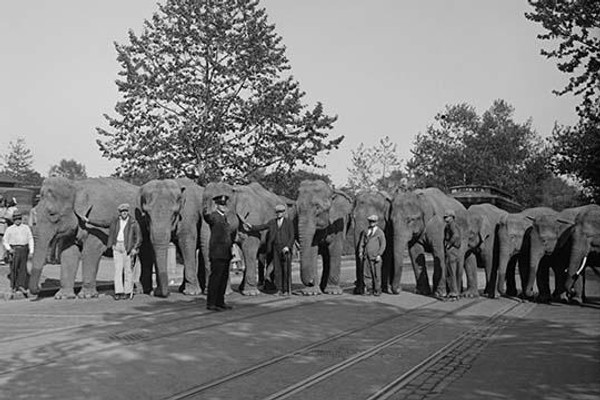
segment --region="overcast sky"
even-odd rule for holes
[[[444,105],[465,102],[474,106],[480,114],[489,108],[495,99],[503,99],[515,107],[515,119],[520,122],[532,119],[534,129],[543,136],[549,135],[555,122],[570,125],[576,123],[575,106],[579,100],[569,95],[557,97],[550,92],[563,87],[567,78],[557,71],[554,61],[545,60],[539,53],[544,44],[535,38],[541,29],[523,17],[529,6],[525,0],[410,0],[267,0],[262,3],[286,46],[293,74],[307,94],[306,100],[312,106],[317,101],[323,102],[328,113],[339,117],[332,134],[346,137],[340,149],[323,158],[327,172],[338,186],[345,184],[351,153],[361,142],[370,145],[387,135],[398,145],[399,156],[407,160],[416,134],[424,131]],[[157,8],[154,0],[114,0],[92,1],[70,0],[4,1],[0,18],[0,142],[2,155],[8,142],[23,136],[34,155],[34,168],[45,176],[51,165],[72,158],[85,165],[89,176],[108,176],[117,164],[102,158],[95,142],[97,138],[95,127],[105,126],[104,113],[112,113],[118,97],[114,82],[119,71],[113,41],[124,42],[129,28],[139,33],[144,19],[148,19]]]

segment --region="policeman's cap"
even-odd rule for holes
[[[213,200],[216,204],[221,205],[226,205],[227,201],[229,197],[226,195],[219,195],[214,197],[213,196]]]
[[[369,216],[368,216],[367,220],[370,222],[377,222],[378,220],[378,216],[374,214]]]

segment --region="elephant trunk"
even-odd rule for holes
[[[529,273],[526,284],[524,296],[527,298],[532,298],[534,295],[534,285],[535,287],[538,271],[542,258],[544,255],[544,250],[543,245],[540,240],[532,236],[531,241],[531,247],[529,261]]]
[[[316,276],[318,247],[314,242],[314,238],[316,231],[316,223],[310,220],[306,217],[301,216],[299,220],[299,237],[301,256],[301,261],[300,266],[302,283],[306,286],[316,286]]]
[[[566,276],[565,285],[565,290],[572,295],[574,299],[581,301],[583,293],[583,287],[582,280],[575,278],[578,273],[583,275],[583,269],[586,255],[587,255],[590,249],[590,244],[585,236],[579,232],[575,231],[573,235],[573,239]]]
[[[168,277],[168,253],[170,241],[170,232],[158,232],[155,230],[151,229],[150,237],[154,252],[156,267],[156,272],[157,290],[155,291],[155,295],[160,296],[168,296],[168,286],[169,282]]]
[[[34,237],[34,247],[35,249],[32,261],[32,266],[29,281],[29,290],[34,294],[39,293],[40,287],[40,280],[42,271],[48,257],[48,252],[51,250],[50,243],[54,241],[55,231],[48,232],[44,232],[38,229]]]
[[[499,227],[497,231],[496,240],[499,249],[498,254],[498,262],[497,289],[501,296],[506,294],[506,273],[508,264],[510,257],[510,251],[509,240],[507,231],[505,227]]]

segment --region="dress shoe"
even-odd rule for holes
[[[220,307],[213,305],[207,305],[207,310],[221,312],[219,311],[224,311],[224,309]]]
[[[377,296],[381,296],[381,291],[374,291],[373,295],[379,297]]]
[[[118,301],[118,300],[122,300],[123,299],[122,295],[123,296],[121,293],[117,293],[114,295],[114,299]]]
[[[122,295],[124,300],[128,299],[129,300],[133,300],[134,295],[133,291],[132,293],[126,293]]]
[[[222,310],[232,310],[233,308],[233,306],[225,304],[221,305],[218,305],[217,307]]]

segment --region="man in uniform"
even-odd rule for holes
[[[14,293],[20,290],[26,297],[28,293],[26,289],[27,285],[27,262],[28,256],[33,254],[34,248],[34,242],[32,232],[28,226],[22,224],[22,216],[19,211],[15,211],[12,216],[13,224],[6,229],[3,239],[3,245],[6,251],[12,256],[11,271],[11,288]]]
[[[232,255],[232,246],[236,235],[235,227],[228,221],[227,214],[227,202],[229,197],[225,195],[214,196],[213,200],[216,206],[216,210],[207,214],[205,210],[204,217],[205,221],[209,224],[211,231],[209,245],[210,274],[209,278],[207,300],[207,309],[213,311],[220,311],[229,310],[233,308],[232,306],[225,304],[224,296],[227,288],[227,284],[229,276],[229,268]]]
[[[271,254],[273,265],[276,290],[276,295],[291,295],[291,260],[292,250],[294,243],[294,228],[291,220],[286,217],[287,206],[283,204],[278,204],[275,208],[275,212],[276,216],[265,224],[253,226],[245,223],[244,228],[250,231],[258,231],[268,229],[267,234],[267,253]]]
[[[381,296],[381,276],[382,256],[386,247],[386,240],[383,231],[377,226],[378,216],[373,214],[367,218],[369,225],[367,229],[362,232],[359,248],[359,258],[363,264],[363,269],[365,290],[365,294],[372,294],[376,296]]]
[[[445,263],[447,288],[449,292],[448,297],[449,300],[456,300],[458,297],[458,286],[457,275],[459,258],[458,260],[458,251],[461,245],[461,232],[459,227],[455,221],[455,212],[449,208],[444,214],[444,220],[445,224],[444,233]]]

